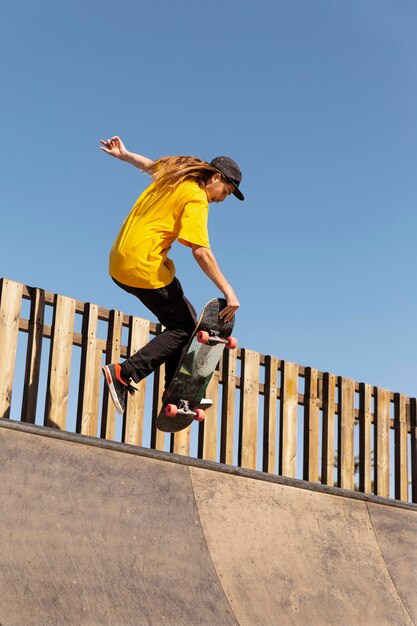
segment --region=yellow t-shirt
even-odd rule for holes
[[[142,288],[157,288],[165,286],[172,282],[175,274],[175,264],[166,256],[176,238],[184,245],[194,244],[209,248],[208,223],[208,203],[206,192],[194,181],[184,181],[158,199],[154,197],[154,184],[147,188],[139,197],[125,221],[111,249],[109,271],[111,276],[125,285]]]

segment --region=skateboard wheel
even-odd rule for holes
[[[177,414],[178,409],[176,405],[172,404],[168,404],[165,408],[165,415],[172,417],[175,417]]]
[[[209,337],[210,339],[209,333],[206,331],[199,331],[197,334],[197,341],[200,343],[207,344],[209,341]]]
[[[234,349],[237,347],[238,343],[238,342],[237,338],[233,337],[228,337],[226,347],[228,349]]]
[[[195,420],[200,422],[205,420],[205,411],[201,409],[195,409],[196,415],[196,416]]]

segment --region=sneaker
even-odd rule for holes
[[[102,370],[113,402],[116,408],[119,413],[124,413],[126,406],[126,402],[127,392],[134,394],[136,390],[130,383],[126,383],[121,377],[121,371],[120,364],[116,363],[103,366]]]

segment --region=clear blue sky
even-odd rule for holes
[[[107,274],[108,251],[126,214],[148,182],[145,175],[99,151],[99,139],[119,133],[129,149],[154,158],[164,155],[193,154],[209,159],[221,153],[235,157],[243,171],[244,204],[233,198],[211,208],[210,231],[213,251],[241,301],[236,330],[241,346],[415,396],[417,384],[417,292],[416,288],[417,196],[417,5],[414,0],[219,0],[210,2],[154,0],[150,2],[94,0],[51,1],[2,0],[0,16],[1,88],[0,111],[2,148],[0,152],[2,237],[0,276],[148,318],[145,308],[112,284]],[[186,248],[175,244],[171,254],[187,294],[198,309],[218,290],[204,277]]]

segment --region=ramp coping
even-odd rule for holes
[[[0,428],[22,432],[33,435],[55,439],[62,441],[90,446],[153,459],[186,466],[199,468],[266,482],[274,483],[300,489],[312,491],[369,503],[373,503],[391,507],[413,511],[417,513],[417,504],[408,503],[398,500],[324,485],[255,470],[251,470],[218,462],[203,460],[196,458],[127,444],[60,430],[53,428],[31,424],[9,419],[0,418]]]

